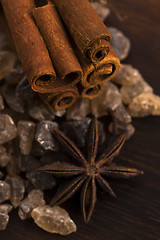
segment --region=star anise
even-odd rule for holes
[[[103,153],[98,159],[96,159],[97,155],[98,141],[98,125],[97,120],[95,117],[91,122],[89,128],[89,136],[86,145],[88,150],[87,159],[69,138],[64,135],[64,133],[59,130],[55,129],[54,132],[57,139],[60,143],[63,146],[70,156],[72,156],[75,163],[57,162],[56,161],[49,165],[43,166],[40,170],[45,172],[52,173],[58,176],[71,176],[71,179],[67,179],[65,183],[61,185],[57,192],[52,200],[52,205],[58,205],[70,198],[79,188],[83,185],[81,196],[81,205],[84,218],[84,221],[87,222],[90,220],[96,201],[96,183],[98,182],[102,188],[106,190],[108,193],[114,197],[116,196],[109,184],[102,176],[113,177],[132,177],[142,173],[143,172],[136,169],[119,166],[112,163],[113,158],[118,155],[125,141],[125,134],[121,134]]]

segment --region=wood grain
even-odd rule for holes
[[[130,180],[112,181],[111,185],[118,197],[116,201],[104,193],[99,194],[97,205],[92,218],[89,224],[85,224],[80,214],[79,203],[75,198],[65,204],[65,208],[69,211],[71,216],[77,224],[78,232],[67,237],[63,237],[46,233],[35,225],[32,220],[22,221],[18,218],[16,209],[12,214],[10,222],[6,231],[0,233],[0,239],[19,240],[43,240],[60,240],[64,239],[75,240],[104,240],[102,239],[111,240],[159,240],[160,238],[160,155],[160,117],[146,117],[148,118],[134,119],[133,123],[136,129],[136,132],[132,139],[126,143],[117,161],[127,166],[134,167],[144,170],[145,174],[136,178]],[[160,4],[160,0],[123,0],[119,1],[115,0],[109,0],[114,10],[109,18],[106,22],[107,25],[111,25],[120,29],[131,39],[132,47],[129,57],[125,62],[131,64],[139,69],[145,78],[154,88],[156,93],[160,95],[160,85],[159,81],[160,71],[159,61],[160,57],[160,13],[159,15]],[[121,22],[116,15],[120,16]]]

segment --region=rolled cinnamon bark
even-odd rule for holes
[[[68,85],[72,86],[76,84],[77,82],[81,80],[82,74],[82,70],[77,58],[71,45],[69,40],[64,26],[61,19],[58,14],[56,9],[54,5],[50,3],[44,6],[33,9],[33,15],[41,33],[44,39],[47,46],[54,65],[56,71],[62,80],[63,86]]]
[[[30,84],[33,90],[40,92],[50,92],[56,88],[59,84],[56,79],[56,74],[51,61],[47,48],[41,35],[32,17],[32,9],[35,8],[34,0],[17,0],[13,2],[13,0],[1,0],[2,6],[11,32],[12,38],[18,54],[19,58],[22,63]]]
[[[110,46],[110,51],[108,55],[101,61],[95,64],[91,63],[90,63],[82,58],[80,58],[80,61],[83,72],[82,85],[85,87],[89,87],[91,83],[92,85],[96,84],[100,82],[106,82],[112,79],[117,73],[120,67],[120,62],[118,58],[112,48]]]
[[[65,88],[67,89],[60,92],[60,91],[55,93],[51,93],[39,94],[41,98],[44,102],[44,103],[48,105],[48,107],[52,110],[57,110],[55,111],[67,109],[68,108],[76,101],[79,96],[79,94],[78,90],[76,86],[68,88],[67,88]]]
[[[96,85],[91,85],[87,87],[82,89],[81,94],[82,98],[87,98],[91,100],[97,97],[102,93],[104,85],[102,84],[104,83],[100,83]]]
[[[4,13],[2,8],[1,10],[1,4],[0,6],[0,29],[6,36],[8,44],[6,42],[7,49],[11,49],[11,50],[15,51],[15,46],[14,46],[12,38],[10,32],[6,19]]]
[[[88,0],[69,0],[71,1],[63,0],[51,0],[57,7],[62,18],[77,46],[82,55],[87,59],[90,59],[93,63],[101,60],[107,55],[110,50],[109,47],[108,42],[111,38],[111,37],[105,25],[98,16],[96,12],[91,5]]]

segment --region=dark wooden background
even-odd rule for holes
[[[119,199],[115,200],[102,193],[98,199],[95,211],[89,224],[84,223],[79,210],[79,203],[72,201],[65,205],[66,209],[69,210],[71,216],[77,225],[78,231],[71,235],[66,237],[50,234],[42,230],[35,225],[32,220],[22,221],[18,218],[16,209],[12,214],[10,221],[6,231],[0,232],[0,239],[3,240],[43,240],[60,240],[64,239],[75,240],[104,240],[102,239],[111,240],[160,240],[160,117],[145,117],[147,118],[135,119],[133,122],[136,129],[136,132],[132,139],[126,143],[119,157],[124,165],[138,168],[144,170],[145,174],[136,178],[129,180],[118,181],[112,182],[112,186]],[[111,6],[113,10],[111,16],[107,19],[106,24],[119,28],[131,39],[132,47],[129,57],[124,62],[129,63],[138,68],[148,82],[154,89],[156,94],[160,94],[160,4],[160,0],[110,0]]]

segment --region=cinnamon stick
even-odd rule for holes
[[[33,90],[40,92],[50,92],[55,89],[57,85],[56,74],[51,61],[47,48],[41,35],[31,15],[32,13],[32,9],[36,7],[33,0],[17,0],[13,2],[13,0],[1,0],[2,6],[10,29],[14,44],[16,48],[19,58],[22,63],[30,84]]]
[[[102,93],[104,85],[102,84],[104,83],[100,83],[96,85],[89,85],[89,86],[82,89],[81,94],[82,98],[87,98],[91,100],[97,97]]]
[[[82,85],[85,87],[89,87],[91,83],[92,85],[96,84],[100,82],[106,82],[112,79],[117,73],[120,67],[120,62],[118,58],[113,50],[110,45],[110,51],[109,53],[104,59],[97,63],[96,64],[90,63],[84,59],[79,56],[80,61],[83,72]]]
[[[54,93],[48,93],[40,94],[41,99],[43,100],[45,104],[47,104],[50,109],[58,111],[59,110],[63,110],[68,108],[72,106],[72,104],[76,101],[79,96],[79,94],[78,90],[76,86],[72,87],[70,87],[65,90]]]
[[[11,50],[15,51],[15,46],[14,46],[12,38],[10,32],[6,19],[4,13],[2,8],[1,10],[1,4],[0,6],[0,30],[5,34],[8,44],[6,42],[7,49],[11,49]]]
[[[64,0],[51,0],[57,7],[62,18],[77,46],[82,55],[87,59],[90,59],[93,63],[101,60],[107,55],[110,50],[109,47],[108,42],[111,38],[111,37],[106,27],[99,17],[96,12],[91,5],[88,0],[68,0],[70,1]]]
[[[56,71],[62,80],[62,86],[68,85],[72,86],[76,84],[77,82],[81,80],[82,74],[82,70],[77,58],[71,45],[69,40],[65,29],[61,19],[58,14],[56,9],[54,5],[50,3],[44,6],[33,9],[33,15],[41,33],[44,39],[47,46],[53,62],[54,68],[55,66]]]

